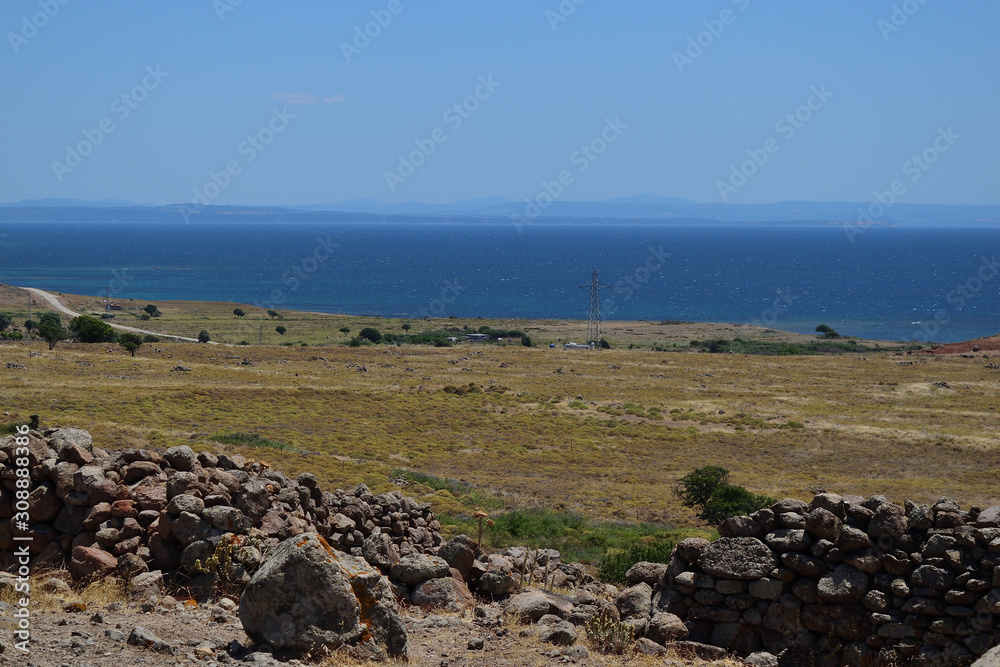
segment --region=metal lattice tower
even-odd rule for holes
[[[587,334],[587,340],[588,344],[594,344],[595,348],[599,349],[601,345],[602,336],[600,304],[600,288],[610,289],[610,286],[600,283],[598,279],[598,273],[594,271],[589,285],[582,285],[581,289],[590,286],[590,305]]]

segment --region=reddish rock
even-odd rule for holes
[[[165,486],[161,485],[143,485],[132,491],[132,496],[140,510],[147,510],[162,511],[167,505],[167,494]]]
[[[73,549],[70,570],[74,580],[78,581],[95,576],[103,576],[112,574],[118,566],[117,558],[108,552],[90,547],[78,546]]]
[[[137,518],[139,513],[132,500],[117,500],[111,504],[111,512],[113,517],[128,518]]]
[[[97,482],[90,487],[90,491],[89,502],[94,504],[103,503],[112,503],[127,496],[127,491],[119,487],[117,483],[109,479],[104,479]]]

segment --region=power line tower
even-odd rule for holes
[[[590,286],[590,305],[587,335],[587,342],[594,345],[595,349],[600,349],[602,338],[602,324],[600,308],[600,288],[610,289],[610,286],[604,284],[599,282],[597,272],[593,271],[590,284],[580,286],[581,289]]]

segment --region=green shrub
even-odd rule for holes
[[[601,561],[598,579],[606,583],[622,584],[626,583],[625,575],[630,568],[637,563],[642,561],[661,563],[668,563],[677,541],[672,539],[663,539],[650,544],[638,543],[631,545],[627,550],[614,553],[609,552]]]
[[[729,470],[718,466],[707,466],[696,470],[681,478],[674,490],[686,507],[700,508],[697,516],[711,525],[715,525],[732,516],[746,515],[775,503],[776,499],[753,494],[743,487],[728,484]]]
[[[280,450],[299,451],[297,447],[284,443],[266,438],[256,433],[247,433],[237,432],[229,434],[217,434],[209,437],[211,440],[225,444],[235,445],[254,448],[266,448]]]

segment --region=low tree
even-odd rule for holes
[[[96,343],[109,342],[113,341],[115,337],[115,333],[112,327],[108,324],[96,318],[90,316],[82,315],[72,319],[68,327],[82,343]]]
[[[271,309],[270,309],[266,311],[269,318],[273,319],[277,318],[281,315],[278,311]]]
[[[142,309],[151,317],[160,317],[161,314],[156,305],[152,304],[148,304]]]
[[[197,336],[198,342],[202,343],[206,343],[210,341],[210,333],[205,330],[201,330]]]
[[[119,345],[131,353],[131,357],[135,357],[136,352],[143,344],[143,339],[138,334],[127,332],[120,335],[118,341]]]
[[[5,313],[0,313],[0,331],[3,331],[13,324],[13,319]]]
[[[350,333],[351,329],[345,326],[339,329],[339,331],[346,335]]]
[[[525,335],[521,337],[521,345],[527,347],[532,347],[533,343],[529,335]]]
[[[360,330],[359,336],[376,344],[382,341],[382,335],[380,331],[372,327],[367,327]]]
[[[238,318],[242,318],[247,314],[242,309],[238,308],[237,308],[233,310],[233,314]]]
[[[815,331],[822,334],[827,338],[836,338],[841,335],[832,328],[824,324],[822,324],[817,327]]]
[[[412,326],[408,323],[404,323],[401,328],[405,331],[407,332],[410,331],[411,327]]]
[[[286,327],[280,325],[275,328],[276,332],[283,336],[286,332],[287,331]]]
[[[33,330],[38,325],[35,321],[31,319],[27,319],[24,323],[24,328],[29,331]]]
[[[707,466],[696,470],[681,478],[674,490],[685,506],[699,509],[698,517],[711,525],[715,525],[732,516],[749,514],[775,503],[775,499],[766,496],[753,494],[743,487],[728,484],[729,471],[719,466]]]
[[[54,319],[45,319],[44,315],[41,322],[37,328],[37,334],[48,342],[48,350],[52,350],[59,341],[67,338],[67,332],[62,326],[57,315]]]

